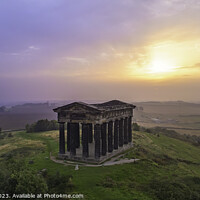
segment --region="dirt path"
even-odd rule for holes
[[[110,161],[107,161],[102,164],[94,165],[96,164],[90,164],[84,163],[74,162],[70,161],[58,160],[53,156],[51,154],[50,152],[50,158],[53,162],[65,165],[66,166],[74,166],[78,165],[79,166],[96,167],[109,166],[123,164],[128,163],[132,163],[137,161],[140,159],[130,159],[124,158],[126,159],[120,159],[120,157],[124,156],[122,155],[112,158]],[[121,160],[118,160],[119,159]]]

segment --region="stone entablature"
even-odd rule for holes
[[[107,153],[111,153],[121,147],[128,144],[132,143],[132,121],[134,105],[123,102],[116,100],[111,101],[100,104],[88,104],[81,102],[76,102],[60,107],[54,109],[54,111],[58,113],[58,123],[60,124],[59,145],[59,153],[62,157],[65,156],[69,158],[74,159],[78,158],[76,154],[76,150],[82,145],[82,158],[85,160],[90,157],[89,152],[89,143],[94,143],[94,160],[99,161],[102,156],[106,156]],[[67,151],[66,153],[65,146],[65,123],[67,123]]]

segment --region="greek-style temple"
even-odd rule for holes
[[[54,112],[58,113],[59,133],[59,156],[62,158],[94,162],[101,162],[107,159],[132,146],[132,121],[134,105],[120,101],[116,100],[111,101],[99,104],[88,104],[81,102],[76,102],[60,107],[54,109]],[[65,127],[67,127],[67,137],[65,137]],[[64,125],[67,123],[67,126]]]

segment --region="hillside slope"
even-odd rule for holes
[[[25,163],[23,167],[34,172],[39,172],[45,169],[46,173],[42,178],[46,181],[48,176],[55,175],[59,173],[61,178],[65,176],[70,177],[70,186],[65,187],[56,192],[69,193],[78,193],[84,194],[85,199],[106,200],[114,200],[118,199],[122,200],[139,199],[137,200],[152,199],[175,199],[179,200],[200,199],[200,148],[185,142],[165,136],[161,134],[159,136],[142,132],[134,132],[133,136],[134,147],[123,155],[124,158],[138,158],[141,160],[135,163],[103,167],[86,167],[80,166],[79,170],[75,171],[73,166],[66,166],[55,163],[49,159],[49,152],[56,156],[58,147],[58,131],[48,131],[50,132],[34,133],[28,134],[24,132],[13,132],[12,135],[5,135],[0,138],[0,158],[1,162],[0,166],[1,170],[5,170],[5,165],[9,168],[8,164],[14,161],[19,162],[21,161]]]

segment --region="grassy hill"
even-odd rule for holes
[[[135,132],[133,137],[134,147],[124,154],[123,158],[138,158],[141,160],[134,163],[102,167],[88,167],[80,166],[79,170],[75,171],[73,166],[65,166],[61,164],[55,163],[48,158],[51,151],[56,157],[58,148],[58,132],[54,131],[35,133],[26,133],[22,131],[9,134],[2,134],[0,141],[0,165],[1,171],[11,170],[15,171],[25,170],[32,171],[36,177],[39,171],[41,178],[48,183],[56,176],[60,179],[68,181],[67,185],[60,184],[58,187],[47,184],[46,192],[50,190],[55,192],[84,194],[85,199],[106,200],[125,200],[136,199],[140,200],[151,199],[161,199],[165,200],[170,199],[186,200],[193,199],[200,199],[200,148],[186,142],[171,138],[161,134],[157,135],[143,132]],[[45,171],[45,173],[40,172]]]

